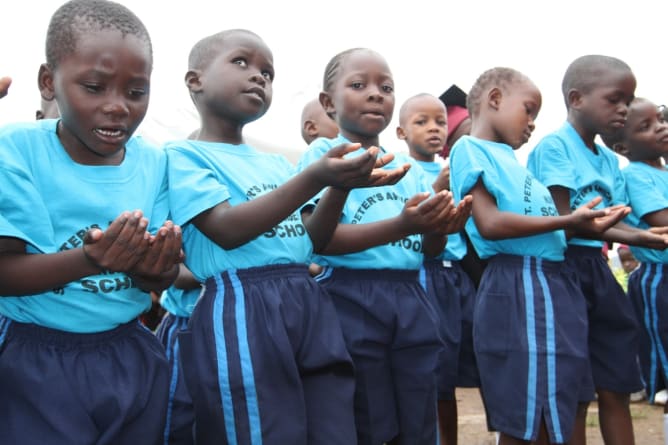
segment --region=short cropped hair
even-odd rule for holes
[[[631,71],[630,66],[618,58],[602,55],[585,55],[574,60],[568,67],[564,75],[562,82],[562,93],[567,107],[569,106],[568,99],[568,92],[571,90],[577,90],[585,94],[591,92],[595,87],[603,72],[618,71]]]
[[[135,36],[147,43],[150,55],[152,59],[152,47],[150,37],[146,28],[142,22],[134,13],[124,6],[108,0],[71,0],[58,8],[52,16],[48,27],[46,41],[46,61],[52,68],[56,68],[59,62],[75,51],[77,41],[90,31],[97,31],[107,29],[114,29],[120,31],[123,36],[130,34]]]
[[[188,63],[188,69],[205,69],[216,57],[224,43],[226,38],[234,34],[241,33],[246,33],[260,39],[259,36],[251,31],[244,29],[229,29],[203,38],[194,45],[189,54]]]

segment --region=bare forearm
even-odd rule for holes
[[[509,212],[494,212],[494,216],[488,214],[484,217],[476,219],[475,213],[473,217],[480,234],[485,238],[491,240],[525,237],[556,230],[565,229],[568,216],[529,216],[517,214]]]
[[[302,217],[304,224],[313,244],[314,251],[319,251],[329,243],[339,222],[342,210],[349,193],[348,191],[330,187],[325,192],[312,212],[304,213]]]
[[[200,214],[193,220],[197,228],[223,248],[228,250],[236,248],[256,238],[262,234],[270,230],[285,219],[322,189],[322,184],[315,180],[312,174],[307,173],[298,175],[274,190],[259,197],[235,206],[230,206],[225,202]]]
[[[398,218],[390,218],[379,222],[364,224],[338,224],[330,242],[327,245],[320,253],[328,255],[335,255],[351,253],[362,251],[369,248],[385,244],[402,239],[411,234],[400,229],[401,226]]]
[[[447,240],[447,236],[445,235],[433,233],[423,235],[423,253],[425,257],[432,258],[437,256],[442,253],[445,248]]]
[[[0,296],[27,296],[43,292],[60,287],[87,276],[98,274],[101,270],[94,266],[84,255],[82,249],[74,249],[51,254],[0,253]]]

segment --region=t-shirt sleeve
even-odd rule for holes
[[[450,155],[450,182],[451,188],[455,201],[458,202],[471,190],[482,176],[485,170],[480,158],[473,153],[477,150],[475,146],[467,141],[462,140],[461,143],[457,142],[453,148]]]
[[[230,195],[228,188],[215,174],[213,170],[207,167],[206,162],[196,151],[180,147],[168,147],[166,151],[168,160],[168,191],[169,207],[174,223],[183,225],[199,214],[229,199]]]
[[[531,157],[529,168],[537,178],[541,182],[547,187],[556,186],[564,187],[573,190],[577,190],[575,168],[568,154],[567,148],[563,142],[556,137],[546,137],[535,147]]]
[[[18,147],[7,146],[0,142],[0,149],[4,152],[0,156],[0,191],[0,213],[7,224],[0,227],[2,236],[9,236],[20,239],[40,250],[52,245],[54,234],[50,215],[45,205],[44,199],[36,186],[31,171],[21,162],[22,156],[12,156],[13,149]]]
[[[626,187],[629,203],[633,209],[633,213],[641,218],[648,214],[668,208],[668,200],[665,195],[665,193],[661,191],[660,187],[651,176],[642,171],[630,168],[626,168],[623,172],[626,179]]]

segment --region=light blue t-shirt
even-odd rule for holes
[[[397,184],[370,188],[359,188],[351,190],[344,206],[340,222],[344,224],[363,224],[375,222],[398,216],[403,209],[405,202],[419,192],[434,191],[426,178],[423,171],[410,156],[395,152],[395,159],[382,168],[395,169],[406,163],[413,164],[408,172]],[[356,269],[391,269],[418,270],[423,262],[422,235],[411,235],[400,240],[387,244],[370,248],[360,252],[340,255],[317,256],[313,259],[317,264]],[[309,148],[298,163],[297,169],[302,170],[323,156],[329,149],[351,141],[340,135],[333,139],[320,138],[312,142]],[[350,157],[360,156],[364,151],[364,147],[345,156]]]
[[[466,243],[461,234],[456,233],[447,235],[447,242],[445,250],[438,258],[439,259],[450,261],[460,261],[466,254],[467,248]],[[431,162],[417,161],[415,162],[423,169],[428,180],[432,184],[434,183],[443,167],[437,162]]]
[[[225,250],[202,233],[189,221],[196,216],[226,200],[230,206],[238,205],[270,192],[289,180],[294,175],[294,167],[281,155],[264,153],[244,144],[239,145],[211,142],[185,140],[168,143],[165,148],[168,159],[170,208],[175,222],[183,226],[183,246],[187,253],[185,263],[197,279],[201,282],[226,270],[281,264],[307,264],[312,254],[312,242],[302,222],[300,211],[295,212],[271,230],[235,249]]]
[[[202,292],[202,288],[183,290],[185,289],[179,289],[173,286],[171,286],[163,292],[160,299],[161,306],[168,312],[176,316],[189,318]]]
[[[450,154],[451,184],[453,194],[457,202],[470,191],[480,179],[487,190],[495,198],[499,211],[530,216],[553,216],[558,214],[549,190],[518,162],[512,148],[508,145],[484,140],[470,136],[464,136],[455,143]],[[469,218],[465,228],[479,256],[484,259],[497,254],[506,254],[537,257],[552,261],[563,261],[566,244],[564,230],[552,231],[526,237],[497,240],[487,240],[480,235],[473,218]]]
[[[608,207],[614,205],[627,203],[624,181],[616,155],[609,148],[596,144],[597,154],[586,146],[577,132],[567,121],[560,129],[544,137],[529,154],[527,167],[546,187],[559,186],[569,189],[571,211],[600,196],[604,199],[596,208]],[[601,248],[603,244],[602,240],[571,238],[569,244]]]
[[[631,162],[622,171],[626,185],[626,190],[632,212],[626,219],[627,223],[644,230],[650,227],[642,218],[648,214],[668,208],[668,170],[664,167],[659,169],[642,162]],[[656,250],[634,246],[630,246],[631,251],[640,262],[661,263],[668,263],[668,250]]]
[[[0,130],[0,212],[14,230],[1,226],[0,235],[20,238],[27,243],[27,252],[48,254],[83,246],[84,233],[91,228],[106,229],[123,211],[141,209],[150,222],[149,230],[154,233],[168,217],[166,173],[166,158],[163,151],[136,137],[127,142],[124,161],[119,166],[92,166],[78,164],[71,159],[60,142],[56,133],[57,120],[43,120],[34,122],[8,125]],[[150,296],[136,287],[126,274],[109,272],[83,278],[60,288],[29,296],[0,298],[0,313],[14,320],[66,331],[81,333],[106,331],[135,318],[151,306]]]

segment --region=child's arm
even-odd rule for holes
[[[382,184],[384,179],[391,178],[400,172],[390,173],[374,170],[378,148],[372,147],[359,156],[350,159],[344,158],[345,154],[358,150],[361,144],[345,144],[328,150],[327,154],[285,183],[269,193],[239,205],[231,206],[225,201],[197,215],[193,220],[198,229],[224,249],[234,249],[248,242],[277,225],[325,187],[332,186],[346,190],[362,186]]]
[[[314,208],[304,208],[302,212],[302,219],[314,247],[314,251],[318,252],[328,244],[337,226],[350,190],[330,186],[323,194]],[[406,173],[410,167],[410,163],[393,170],[385,170],[381,168],[394,158],[394,154],[386,154],[376,160],[375,169],[372,174],[367,185],[371,186],[392,185],[399,181]]]
[[[441,192],[430,197],[430,193],[424,192],[414,196],[407,201],[401,213],[395,217],[367,224],[338,224],[330,241],[326,246],[317,252],[327,255],[337,255],[362,251],[366,249],[399,240],[411,234],[432,232],[436,230],[443,224],[454,207],[452,200],[452,195],[448,192]]]
[[[3,77],[1,78],[0,79],[0,98],[2,98],[7,95],[9,87],[10,87],[12,81],[10,77]]]
[[[647,230],[639,229],[628,225],[620,221],[601,234],[574,231],[571,235],[587,238],[601,239],[605,241],[614,242],[631,245],[643,246],[649,248],[662,250],[668,248],[668,224],[662,224]],[[568,215],[570,213],[570,194],[567,188],[559,186],[551,186],[549,189],[555,203],[555,205],[560,215]]]
[[[473,198],[473,218],[481,236],[490,240],[495,240],[524,237],[561,229],[601,233],[619,221],[628,214],[630,209],[626,207],[617,207],[609,209],[592,210],[602,199],[596,198],[573,212],[559,216],[528,216],[510,212],[499,211],[496,201],[486,188],[480,179],[470,191]]]
[[[100,235],[98,240],[79,248],[46,254],[27,254],[25,241],[15,238],[0,238],[0,296],[23,296],[35,294],[63,286],[84,277],[97,274],[103,269],[114,271],[127,271],[142,258],[148,246],[150,236],[146,230],[148,222],[139,211],[124,212]]]

